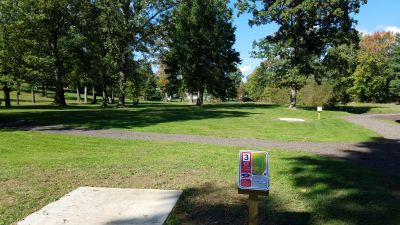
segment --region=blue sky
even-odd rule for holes
[[[357,28],[360,32],[367,33],[378,31],[391,31],[400,33],[400,0],[369,0],[367,4],[362,6],[359,13],[355,17],[358,21]],[[250,53],[252,50],[252,45],[254,40],[258,40],[277,30],[277,26],[273,24],[250,28],[248,24],[248,21],[251,16],[247,14],[246,15],[242,15],[234,20],[234,24],[237,28],[236,33],[236,42],[235,46],[236,50],[240,52],[242,63],[240,67],[245,76],[249,75],[259,64],[262,61],[250,57]]]

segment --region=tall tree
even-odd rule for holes
[[[394,98],[399,104],[400,102],[400,34],[396,34],[396,39],[390,58],[390,65],[393,75],[393,79],[390,83],[390,91]]]
[[[233,47],[235,40],[235,29],[232,25],[232,13],[227,4],[228,0],[190,0],[180,2],[177,7],[173,10],[169,23],[167,44],[170,51],[165,55],[166,63],[171,70],[175,70],[175,75],[181,75],[185,85],[190,93],[198,92],[197,105],[203,105],[203,96],[205,89],[209,93],[218,97],[220,96],[221,85],[230,73],[236,71],[236,64],[240,62],[239,55]]]
[[[42,21],[41,27],[44,34],[47,34],[46,40],[49,42],[50,54],[52,58],[52,65],[54,69],[55,87],[56,85],[55,92],[54,103],[59,106],[66,106],[64,91],[64,86],[66,79],[67,72],[66,61],[68,57],[69,47],[67,43],[70,34],[71,22],[70,7],[71,9],[71,1],[65,0],[42,0],[37,3],[39,7],[38,9],[42,12],[45,17]]]
[[[358,13],[361,4],[368,2],[365,0],[345,0],[341,1],[333,0],[318,1],[312,0],[289,0],[285,1],[277,0],[239,0],[236,4],[241,12],[251,12],[254,16],[249,22],[251,26],[275,23],[280,27],[277,31],[256,43],[259,49],[255,57],[265,58],[274,64],[274,72],[275,80],[280,81],[281,86],[287,87],[291,89],[290,102],[289,108],[296,108],[296,103],[297,91],[303,87],[308,77],[315,74],[315,63],[318,63],[325,55],[327,50],[332,47],[347,43],[352,43],[357,42],[358,35],[354,25],[355,21],[351,16]]]
[[[344,104],[348,103],[351,99],[350,95],[349,90],[353,85],[354,80],[352,76],[356,69],[357,65],[357,57],[358,43],[348,45],[346,44],[340,45],[329,49],[321,64],[319,68],[320,69],[319,74],[326,79],[329,84],[332,84],[333,90],[333,95],[330,103],[340,103]]]
[[[0,84],[2,87],[4,94],[4,100],[6,109],[11,107],[11,101],[10,96],[11,88],[14,82],[21,77],[22,71],[21,65],[22,61],[23,46],[20,41],[22,33],[18,32],[21,31],[23,26],[22,22],[24,15],[21,9],[23,3],[17,1],[5,0],[0,2]]]
[[[238,97],[238,91],[242,81],[243,75],[242,73],[238,68],[237,71],[229,73],[225,80],[225,93],[226,91],[225,97],[229,99],[233,99],[237,97]]]
[[[390,57],[395,41],[394,35],[390,32],[377,32],[371,35],[367,35],[363,37],[360,43],[360,49],[357,56],[358,64],[356,70],[353,75],[354,84],[350,91],[356,95],[362,101],[367,101],[384,102],[388,100],[389,94],[389,85],[393,77],[392,69],[390,65]]]

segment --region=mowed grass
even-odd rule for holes
[[[375,140],[379,135],[362,127],[352,124],[340,118],[342,116],[351,115],[351,113],[362,113],[374,109],[379,106],[374,106],[370,108],[366,106],[350,106],[322,112],[322,119],[318,121],[316,112],[314,108],[301,108],[297,110],[290,110],[283,106],[267,104],[243,103],[228,103],[202,106],[204,107],[191,106],[184,103],[159,103],[145,102],[136,107],[129,107],[122,109],[111,108],[101,109],[99,105],[81,104],[70,102],[70,106],[64,110],[50,105],[50,98],[45,105],[44,100],[38,105],[28,104],[17,106],[10,110],[0,109],[0,124],[9,123],[19,123],[25,125],[63,125],[78,126],[99,129],[125,129],[133,131],[203,135],[214,136],[250,138],[289,141],[342,142],[357,142]],[[294,123],[277,120],[282,117],[301,118],[306,121]],[[387,108],[395,111],[397,108],[391,106]]]
[[[343,106],[344,110],[355,113],[366,113],[371,114],[390,113],[399,113],[400,111],[400,104],[390,103],[391,104],[371,103],[351,103],[346,106]]]
[[[15,222],[80,186],[136,188],[177,189],[185,191],[165,224],[245,224],[247,219],[246,196],[241,196],[236,193],[237,159],[239,148],[233,147],[167,142],[118,140],[82,137],[74,137],[8,130],[0,130],[0,225],[6,225]],[[387,176],[360,166],[353,165],[345,161],[330,159],[297,151],[290,151],[269,150],[270,156],[271,188],[270,197],[261,199],[260,218],[262,224],[364,224],[400,224],[400,178],[395,176]]]

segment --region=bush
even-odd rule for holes
[[[289,97],[290,97],[288,89],[282,88],[266,87],[269,100],[270,103],[273,103],[283,105],[289,104]]]
[[[400,79],[395,79],[397,80],[392,80],[389,85],[389,89],[390,93],[392,96],[393,100],[398,102],[399,104],[400,100]]]
[[[323,83],[320,85],[313,81],[309,81],[306,86],[298,92],[298,104],[304,106],[314,106],[312,107],[321,106],[330,106],[334,105],[333,98],[333,86],[327,83]]]

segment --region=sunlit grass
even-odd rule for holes
[[[239,196],[236,192],[237,154],[240,149],[235,147],[152,141],[135,141],[65,136],[6,130],[0,130],[0,225],[7,225],[22,218],[80,186],[91,186],[133,188],[181,189],[184,193],[166,224],[244,224],[246,220],[246,196]],[[400,201],[398,193],[400,185],[398,177],[388,177],[363,167],[353,166],[344,161],[329,159],[297,151],[291,152],[287,151],[269,150],[270,156],[271,186],[271,194],[269,198],[263,198],[261,206],[261,223],[269,224],[400,224],[399,206]]]
[[[138,106],[119,109],[111,107],[107,109],[101,109],[99,105],[79,104],[70,101],[67,109],[61,109],[50,105],[50,98],[47,104],[35,105],[25,102],[25,105],[17,106],[10,110],[0,109],[0,123],[13,123],[17,122],[25,124],[46,125],[62,124],[66,125],[105,129],[125,129],[134,131],[167,133],[190,134],[229,137],[251,138],[288,141],[311,141],[356,142],[372,140],[381,136],[364,128],[350,123],[340,118],[341,116],[352,115],[348,111],[355,113],[361,113],[375,108],[349,106],[342,109],[347,111],[333,110],[324,110],[321,120],[317,120],[317,113],[314,108],[300,108],[296,110],[290,110],[284,106],[250,103],[246,104],[240,103],[209,104],[202,107],[191,106],[183,103],[154,103],[148,102],[142,103]],[[281,117],[291,117],[304,119],[306,121],[293,123],[277,120]]]

